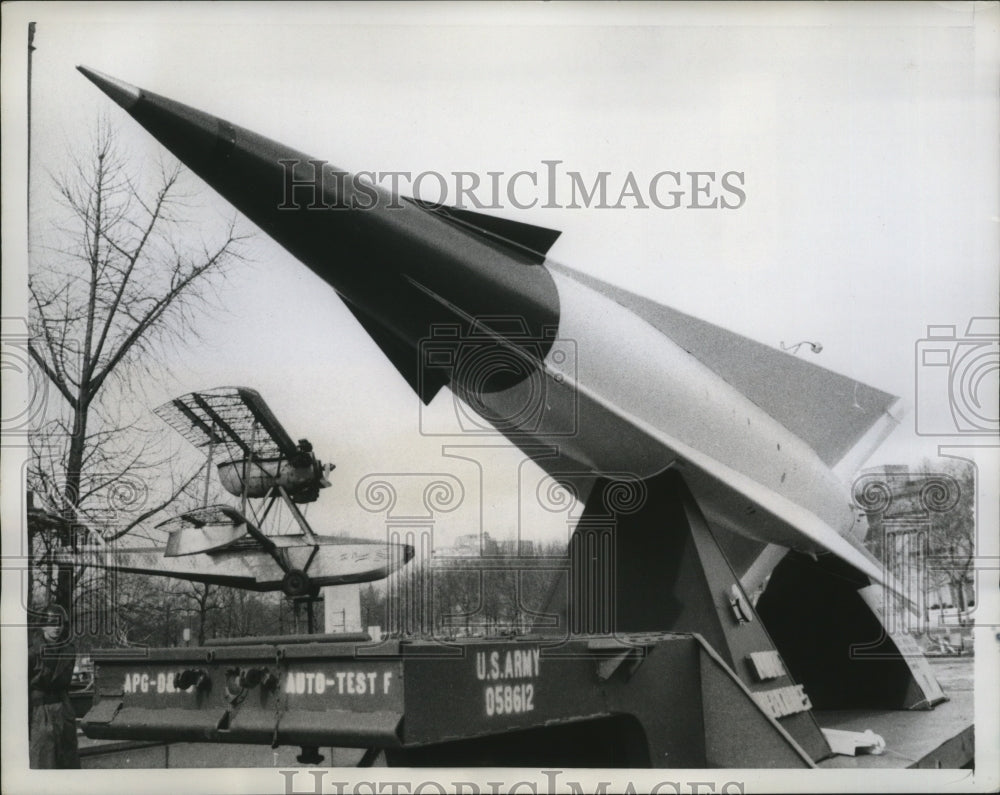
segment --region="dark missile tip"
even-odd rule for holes
[[[126,110],[130,110],[140,98],[142,92],[137,87],[79,64],[77,69],[114,101]]]

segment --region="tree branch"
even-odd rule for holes
[[[120,531],[105,537],[105,541],[114,541],[124,536],[137,526],[161,511],[170,504],[192,484],[196,480],[200,477],[207,464],[207,461],[190,477],[166,499],[157,505],[136,517]]]

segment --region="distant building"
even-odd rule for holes
[[[447,558],[452,557],[462,557],[467,558],[485,556],[492,556],[500,554],[500,544],[487,533],[469,533],[457,537],[453,545],[445,547],[435,547],[434,552],[435,557]]]

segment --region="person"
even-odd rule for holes
[[[69,769],[80,768],[77,744],[76,716],[69,697],[69,688],[75,664],[75,650],[69,639],[69,620],[65,609],[56,604],[49,604],[43,612],[45,622],[40,630],[33,631],[29,644],[29,755],[30,767],[38,769]]]

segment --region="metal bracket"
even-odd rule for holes
[[[594,639],[588,643],[588,650],[609,650],[620,649],[619,653],[598,659],[596,667],[598,679],[603,682],[609,680],[619,669],[624,667],[624,677],[627,682],[646,658],[646,647],[623,647],[621,643],[613,638],[608,641]]]

